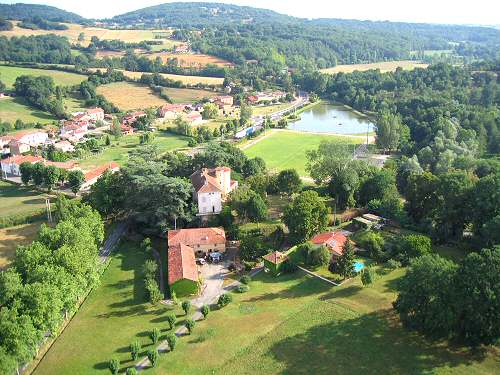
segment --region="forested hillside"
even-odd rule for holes
[[[67,22],[78,23],[84,21],[84,18],[74,13],[65,11],[55,7],[43,5],[29,4],[18,3],[16,4],[0,4],[0,16],[6,19],[15,20],[21,20],[29,18],[38,17],[51,21],[58,22]]]

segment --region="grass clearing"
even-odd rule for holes
[[[167,94],[171,99],[175,103],[187,103],[185,104],[193,103],[199,101],[204,98],[210,98],[219,94],[217,92],[200,89],[176,88],[163,88],[163,93]]]
[[[14,123],[17,119],[21,119],[23,122],[47,124],[58,120],[54,116],[48,113],[30,106],[23,98],[17,97],[16,98],[10,97],[0,98],[0,119],[7,122]]]
[[[158,57],[160,57],[163,63],[167,63],[169,59],[177,59],[179,66],[184,67],[202,67],[206,66],[210,64],[219,66],[224,67],[231,67],[234,65],[228,61],[214,56],[203,54],[176,54],[165,52],[158,52],[156,53],[150,53],[145,55],[151,59],[155,59]]]
[[[35,223],[26,224],[0,229],[0,271],[8,266],[14,260],[17,246],[23,245],[27,245],[34,241],[37,236],[41,223],[42,222],[33,222]]]
[[[45,200],[49,195],[32,190],[26,187],[13,184],[4,181],[0,181],[0,218],[8,217],[14,215],[25,215],[37,212],[45,208]]]
[[[290,103],[278,103],[280,104],[276,104],[265,106],[253,106],[253,115],[258,116],[265,116],[288,108],[292,106],[292,104]]]
[[[280,171],[280,170],[292,168],[296,169],[300,176],[307,176],[306,168],[306,151],[316,149],[323,140],[335,141],[339,143],[354,144],[362,143],[364,139],[337,136],[333,135],[326,135],[312,134],[289,131],[283,131],[279,130],[271,133],[261,140],[244,150],[244,153],[249,157],[254,157],[258,156],[264,159],[268,168],[272,170]]]
[[[122,110],[128,110],[143,109],[153,107],[158,107],[168,103],[167,101],[154,94],[152,90],[147,86],[140,84],[125,82],[115,82],[115,83],[97,86],[97,92],[103,96]]]
[[[355,71],[364,71],[374,69],[380,69],[381,72],[395,71],[399,66],[405,70],[412,70],[416,68],[427,68],[429,64],[422,63],[418,61],[408,60],[401,60],[399,61],[392,61],[382,62],[363,64],[354,64],[338,65],[334,67],[323,69],[321,71],[328,74],[343,73],[351,73]]]
[[[131,135],[123,136],[117,140],[114,140],[111,136],[111,146],[105,148],[102,153],[78,161],[81,167],[86,170],[94,168],[100,165],[114,161],[122,165],[127,161],[129,152],[140,146],[139,135]],[[169,133],[156,132],[152,144],[158,146],[161,152],[165,152],[180,148],[186,147],[188,142],[187,137]]]
[[[65,374],[81,375],[94,374],[109,374],[108,363],[109,359],[115,357],[120,360],[122,368],[132,365],[129,349],[129,344],[134,340],[139,340],[142,345],[141,357],[145,355],[146,351],[153,348],[151,341],[148,336],[149,331],[156,327],[162,330],[162,338],[167,332],[164,316],[168,309],[163,304],[153,308],[149,303],[145,303],[146,297],[142,272],[142,266],[147,258],[136,243],[127,241],[119,245],[117,253],[113,255],[109,267],[102,276],[100,284],[89,296],[65,330],[52,346],[33,373],[37,375],[48,374],[52,375]],[[176,311],[180,321],[182,317],[180,312]]]
[[[12,88],[16,78],[22,75],[39,76],[48,76],[52,77],[56,85],[69,86],[78,84],[87,79],[86,75],[62,71],[32,68],[10,66],[0,65],[0,79],[8,88]]]

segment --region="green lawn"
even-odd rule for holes
[[[278,103],[280,104],[275,104],[264,106],[253,106],[253,115],[266,115],[286,109],[292,106],[292,104],[290,103]]]
[[[280,170],[291,168],[296,169],[301,176],[307,176],[306,168],[306,151],[316,149],[322,140],[328,140],[337,142],[354,144],[363,142],[364,139],[344,137],[329,135],[321,135],[295,132],[281,131],[276,131],[254,145],[248,148],[244,151],[247,156],[252,157],[260,156],[264,159],[269,169]]]
[[[115,140],[111,136],[112,145],[105,148],[103,152],[101,153],[79,161],[81,168],[88,169],[113,161],[122,164],[128,159],[128,153],[140,145],[139,140],[139,135],[127,135]],[[153,144],[158,146],[161,152],[165,152],[180,148],[187,146],[187,138],[179,135],[157,132],[154,139]]]
[[[79,74],[55,70],[49,70],[32,68],[28,68],[8,66],[0,66],[0,79],[8,88],[12,87],[17,77],[22,75],[41,76],[49,76],[53,78],[56,85],[69,86],[78,84],[87,79],[87,76]]]
[[[165,88],[161,91],[165,94],[167,94],[174,103],[188,104],[196,102],[204,98],[209,98],[218,95],[218,93],[212,91],[200,89],[176,88]]]
[[[33,374],[40,375],[45,374],[49,375],[68,374],[78,375],[97,374],[110,374],[107,366],[109,359],[115,357],[121,361],[122,367],[129,366],[133,363],[130,358],[129,345],[133,340],[139,340],[143,347],[143,354],[152,347],[147,333],[155,327],[162,329],[162,334],[167,334],[164,318],[167,308],[163,306],[153,309],[150,304],[144,302],[146,298],[141,268],[145,260],[145,256],[134,243],[129,241],[124,245],[120,245],[118,253],[114,255],[108,268],[102,277],[100,286],[91,293],[79,311],[40,363]]]
[[[48,113],[32,107],[25,102],[22,98],[5,97],[0,99],[0,120],[7,121],[13,124],[17,119],[21,119],[24,122],[38,122],[44,124],[53,122],[58,120],[54,116]]]
[[[34,212],[38,212],[45,208],[45,200],[48,195],[30,189],[25,187],[12,184],[2,181],[0,181],[0,219],[6,217],[13,215],[25,215]]]

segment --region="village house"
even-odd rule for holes
[[[98,167],[85,173],[84,172],[84,177],[85,181],[82,185],[80,190],[87,190],[92,185],[108,170],[115,172],[119,170],[119,165],[115,162],[112,162],[105,164]]]
[[[62,122],[59,134],[60,134],[60,138],[74,141],[78,141],[82,139],[89,131],[88,125],[89,127],[88,121],[84,121],[80,120],[76,121],[71,120]]]
[[[12,156],[8,158],[1,160],[1,164],[2,174],[3,175],[7,174],[15,176],[21,176],[20,169],[20,165],[24,162],[34,164],[43,161],[43,158],[35,156],[27,155],[26,156],[20,155],[15,155],[17,156]]]
[[[168,282],[171,293],[175,293],[177,297],[182,297],[199,293],[199,279],[198,268],[196,264],[194,252],[193,248],[183,244],[168,246]]]
[[[332,232],[327,232],[319,234],[315,236],[311,239],[311,243],[315,246],[326,246],[332,255],[332,259],[335,259],[343,254],[343,247],[346,241],[348,240],[345,234],[340,231],[330,231]]]
[[[128,125],[123,124],[119,126],[123,135],[132,135],[134,132],[134,128]]]
[[[277,251],[271,253],[264,256],[263,255],[264,271],[269,272],[274,276],[278,276],[282,271],[282,267],[284,263],[288,258],[287,254]]]
[[[167,236],[169,249],[173,246],[181,244],[188,246],[193,249],[195,255],[199,257],[204,257],[213,252],[224,253],[226,249],[226,236],[223,228],[215,227],[210,227],[206,228],[193,228],[168,231]]]
[[[159,117],[164,118],[162,119],[173,120],[177,118],[177,117],[183,115],[186,109],[187,105],[185,104],[166,104],[159,108],[158,113]]]
[[[55,142],[53,145],[56,150],[63,152],[72,152],[76,149],[75,148],[70,142],[66,140],[61,140],[63,141]]]
[[[11,156],[20,155],[26,153],[30,151],[30,147],[27,143],[22,143],[16,140],[12,140],[8,145],[9,146],[10,154]]]
[[[209,169],[205,168],[195,172],[190,177],[195,191],[193,197],[198,205],[198,215],[205,215],[218,214],[222,209],[222,202],[224,202],[230,192],[236,189],[238,185],[237,181],[231,180],[231,169],[227,167],[218,167],[213,169]]]
[[[48,139],[48,135],[46,132],[38,130],[28,130],[20,132],[11,135],[12,139],[20,143],[28,144],[30,147],[37,147],[45,143]]]
[[[193,125],[196,125],[202,123],[203,121],[202,115],[199,112],[193,111],[183,115],[183,117],[184,119]]]
[[[147,113],[143,111],[135,111],[124,116],[122,120],[122,125],[128,125],[130,126],[134,124],[139,118],[146,117],[147,115]]]
[[[86,110],[86,113],[90,120],[91,121],[95,122],[98,121],[104,121],[105,116],[104,111],[102,108],[95,107],[97,108],[91,108]]]
[[[225,95],[221,96],[217,96],[213,98],[213,102],[218,105],[221,109],[225,107],[226,106],[233,106],[234,100],[232,96],[228,95]]]
[[[188,53],[190,48],[188,44],[181,44],[174,46],[173,52],[177,54]]]

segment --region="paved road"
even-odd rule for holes
[[[118,243],[122,236],[125,232],[127,228],[127,222],[122,222],[117,224],[113,231],[107,238],[104,244],[100,249],[99,256],[101,264],[105,263],[110,253],[113,249]]]
[[[227,269],[221,264],[217,265],[211,264],[204,268],[203,272],[207,285],[201,296],[191,301],[198,309],[192,314],[191,319],[197,321],[203,319],[203,316],[200,311],[199,308],[205,304],[210,305],[215,304],[221,294],[228,292],[240,285],[240,281],[236,281],[224,287],[223,286],[224,275]],[[151,366],[149,359],[145,357],[135,365],[138,372]],[[169,351],[169,346],[166,340],[160,343],[157,348],[160,353]],[[175,332],[175,336],[180,337],[187,335],[187,330],[185,326],[180,326]],[[248,275],[253,277],[264,269],[262,267],[254,270]]]

